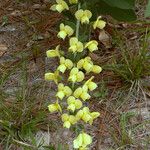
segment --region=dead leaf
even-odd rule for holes
[[[0,57],[1,57],[6,53],[8,48],[7,47],[5,44],[0,44]]]
[[[111,40],[111,36],[104,30],[103,30],[99,32],[99,41],[102,42],[103,45],[107,48],[111,48],[112,46],[111,42],[112,44]]]

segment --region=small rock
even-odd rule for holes
[[[18,10],[13,11],[10,15],[16,17],[20,17],[22,15],[20,11]]]
[[[50,0],[44,0],[44,3],[50,3]]]
[[[8,48],[5,44],[0,44],[0,57],[4,55],[6,52]]]
[[[35,4],[31,7],[34,9],[40,9],[41,7],[41,5],[39,4]]]

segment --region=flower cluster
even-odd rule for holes
[[[89,56],[86,56],[77,61],[68,58],[64,56],[59,45],[54,49],[48,50],[46,53],[48,58],[55,57],[59,58],[59,64],[55,71],[56,72],[49,72],[45,74],[45,80],[52,80],[57,84],[56,101],[55,103],[49,105],[48,108],[50,112],[61,112],[61,118],[63,123],[63,127],[68,129],[73,125],[79,122],[84,124],[85,123],[89,123],[91,126],[93,122],[100,114],[99,112],[91,112],[88,107],[84,106],[85,101],[89,100],[91,97],[90,92],[97,88],[97,84],[93,80],[94,76],[84,82],[86,74],[91,72],[99,74],[103,69],[99,66],[94,64]],[[91,11],[80,9],[78,6],[78,10],[75,13],[75,18],[77,19],[76,32],[75,32],[73,28],[68,25],[61,23],[60,26],[60,30],[57,35],[59,39],[60,38],[64,40],[68,37],[69,38],[69,46],[67,49],[69,53],[71,53],[74,58],[79,54],[84,52],[85,50],[91,52],[98,50],[98,43],[95,39],[84,43],[79,40],[78,33],[77,27],[79,30],[79,25],[90,24],[92,25],[93,29],[97,28],[102,29],[105,27],[106,23],[99,17],[92,23],[90,23],[90,18],[91,20],[92,15]],[[83,150],[87,150],[87,148],[92,142],[92,137],[83,131],[76,138],[73,143],[75,149]],[[60,12],[64,11],[69,10],[69,6],[76,5],[80,5],[79,0],[69,0],[69,4],[63,0],[56,0],[56,4],[51,6],[51,10]],[[66,101],[66,104],[63,108],[61,105],[61,101]],[[64,84],[63,80],[67,78],[67,82]],[[62,78],[63,75],[66,78]],[[75,36],[74,33],[77,33]]]

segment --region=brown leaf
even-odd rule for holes
[[[103,45],[107,48],[111,48],[112,47],[111,40],[111,36],[104,30],[103,30],[99,32],[99,41],[102,42]]]
[[[7,47],[5,44],[0,44],[0,57],[1,57],[6,53],[8,48]]]

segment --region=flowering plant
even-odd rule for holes
[[[61,52],[60,46],[58,46],[54,49],[48,50],[46,53],[48,58],[54,57],[58,57],[60,63],[55,72],[53,73],[49,72],[45,74],[45,79],[49,81],[52,80],[57,84],[56,102],[48,106],[49,111],[52,113],[57,111],[60,112],[62,121],[63,123],[63,127],[68,129],[73,125],[78,124],[76,123],[81,122],[84,124],[89,123],[91,126],[93,122],[100,114],[99,112],[91,112],[89,108],[83,104],[91,98],[90,92],[97,88],[97,84],[93,81],[94,77],[93,75],[89,80],[85,80],[86,75],[87,75],[91,72],[99,74],[103,69],[99,66],[94,64],[91,59],[86,52],[93,52],[98,50],[98,41],[92,40],[86,42],[82,42],[79,36],[80,25],[83,26],[88,24],[90,28],[97,29],[95,28],[103,29],[107,23],[99,17],[94,22],[90,22],[90,18],[92,17],[92,13],[90,10],[82,9],[79,0],[69,0],[68,3],[63,0],[56,0],[56,4],[52,5],[51,10],[61,12],[71,9],[72,5],[77,5],[75,14],[76,22],[76,29],[74,29],[70,26],[61,22],[60,27],[57,37],[65,40],[68,36],[69,40],[69,44],[68,51],[72,56],[71,58],[67,58],[67,54],[65,57]],[[86,133],[85,129],[73,140],[73,145],[75,149],[83,150],[87,150],[88,146],[92,143],[92,137]],[[63,78],[59,78],[62,76],[67,77],[67,84],[64,85]],[[66,109],[63,108],[61,102],[65,101],[67,105]],[[77,59],[79,55],[81,59]]]

